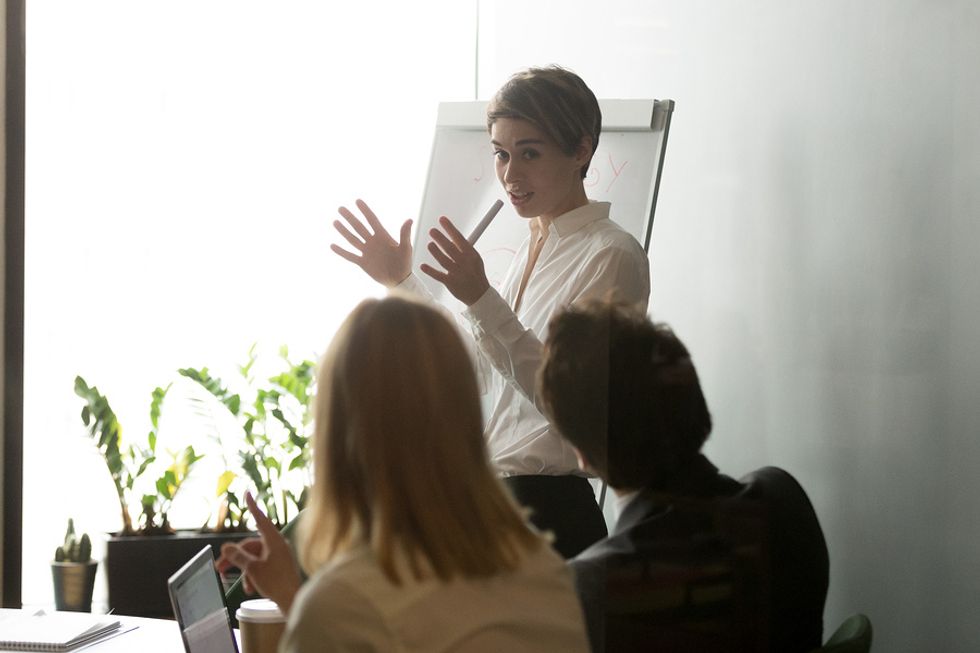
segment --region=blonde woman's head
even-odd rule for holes
[[[527,527],[490,469],[483,437],[477,386],[471,360],[454,326],[433,308],[406,298],[393,297],[362,302],[341,326],[320,366],[315,418],[314,483],[302,559],[309,571],[347,548],[366,543],[372,549],[389,578],[398,583],[401,560],[415,577],[487,576],[516,566],[523,550],[537,544],[537,538]]]

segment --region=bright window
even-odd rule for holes
[[[121,527],[111,480],[79,417],[83,401],[73,394],[73,378],[80,374],[109,398],[128,437],[145,438],[151,390],[176,380],[178,367],[205,367],[230,378],[253,342],[269,357],[284,343],[298,356],[318,356],[347,312],[364,296],[380,294],[378,288],[328,250],[337,206],[365,197],[390,227],[418,213],[439,100],[473,99],[476,3],[451,0],[418,3],[290,1],[271,3],[202,0],[166,2],[31,0],[27,28],[26,199],[24,440],[25,450],[23,600],[28,606],[53,602],[48,564],[70,515],[93,536],[100,557],[102,535]],[[197,526],[207,515],[206,504],[178,500],[173,512],[176,526]],[[179,392],[165,403],[161,432],[182,428]],[[103,581],[96,588],[96,609],[105,605]],[[197,481],[210,489],[214,479]]]

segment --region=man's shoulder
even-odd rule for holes
[[[583,551],[569,563],[577,575],[605,575],[618,569],[641,568],[646,575],[660,569],[668,577],[677,568],[693,568],[714,566],[718,559],[731,555],[731,548],[748,544],[756,544],[765,537],[766,505],[755,496],[744,492],[745,485],[718,474],[718,479],[707,494],[697,497],[673,497],[668,500],[644,492],[637,496],[620,517],[614,533]]]
[[[593,544],[567,562],[576,571],[595,567],[606,559],[615,556],[629,555],[633,550],[625,533],[611,535]]]
[[[794,476],[782,468],[771,466],[766,466],[753,471],[740,478],[739,482],[743,485],[742,497],[756,500],[766,505],[770,512],[770,518],[777,522],[773,525],[778,527],[780,519],[801,519],[817,521],[816,513],[804,488]]]
[[[792,474],[781,468],[776,466],[764,466],[746,474],[739,479],[739,482],[746,486],[755,486],[761,489],[776,488],[791,488],[803,490],[799,483]]]

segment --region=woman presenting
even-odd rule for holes
[[[513,75],[488,104],[487,120],[497,177],[517,214],[528,221],[529,234],[506,274],[499,291],[490,286],[481,256],[447,217],[442,217],[427,247],[441,269],[423,263],[421,269],[467,306],[462,314],[479,352],[494,369],[488,386],[493,401],[485,433],[491,460],[519,503],[531,509],[530,519],[539,529],[554,533],[554,547],[569,558],[606,535],[605,523],[585,473],[580,470],[574,452],[538,409],[535,382],[548,322],[555,313],[578,301],[597,298],[629,302],[645,312],[650,291],[647,255],[633,237],[609,219],[610,203],[589,200],[583,182],[599,141],[601,114],[596,97],[578,75],[558,67],[534,68]],[[430,297],[420,279],[412,273],[411,220],[404,222],[396,243],[364,201],[355,203],[364,221],[342,206],[335,227],[355,252],[332,244],[333,252],[354,263],[384,286]]]

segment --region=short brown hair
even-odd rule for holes
[[[614,488],[662,488],[672,480],[672,476],[697,455],[711,430],[711,420],[696,372],[685,346],[665,324],[652,324],[640,310],[609,302],[595,302],[559,313],[549,324],[545,355],[538,381],[546,412],[564,437],[582,452],[596,472]]]
[[[593,156],[598,146],[602,119],[599,104],[594,94],[580,77],[574,73],[557,65],[543,68],[530,68],[515,74],[500,88],[490,102],[487,111],[487,125],[488,131],[499,118],[521,119],[530,122],[550,137],[566,155],[573,155],[584,139],[589,139]],[[592,156],[581,168],[581,177],[585,178]]]

